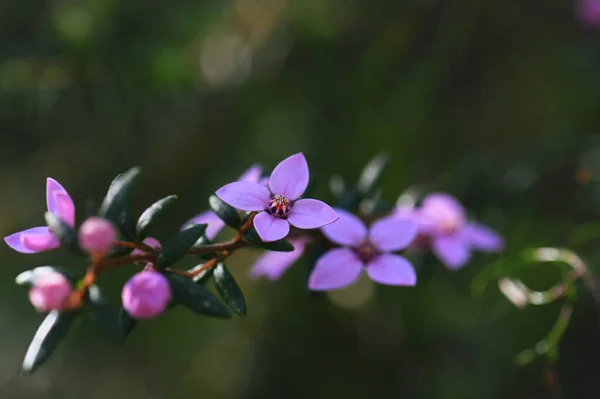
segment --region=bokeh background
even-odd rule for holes
[[[551,365],[541,358],[522,368],[514,364],[514,355],[533,345],[552,328],[560,304],[518,310],[500,294],[493,280],[483,296],[473,296],[473,286],[496,260],[529,247],[544,245],[572,247],[597,271],[599,218],[600,124],[600,30],[594,27],[594,14],[583,19],[578,3],[570,1],[507,0],[503,1],[231,0],[226,1],[4,0],[0,4],[0,230],[3,235],[43,223],[45,178],[52,175],[70,191],[78,207],[78,221],[102,198],[113,176],[137,164],[145,171],[133,200],[138,213],[158,198],[176,192],[181,200],[155,235],[166,240],[186,219],[207,208],[207,196],[256,161],[270,167],[292,153],[304,151],[317,182],[317,197],[333,202],[327,181],[334,173],[353,183],[364,164],[382,150],[393,159],[382,183],[382,197],[391,203],[411,185],[450,192],[464,202],[472,216],[494,227],[508,239],[506,255],[477,255],[465,269],[452,273],[430,258],[417,288],[408,289],[374,286],[362,280],[354,287],[329,296],[309,296],[305,287],[306,265],[300,262],[277,283],[249,280],[246,272],[259,251],[238,252],[228,263],[249,300],[249,316],[226,321],[197,317],[180,308],[137,327],[126,342],[113,342],[84,318],[61,349],[35,375],[22,375],[19,364],[42,317],[29,306],[25,290],[14,285],[14,277],[23,270],[45,264],[84,267],[64,250],[25,256],[0,247],[0,395],[1,399],[35,398],[181,398],[240,399],[263,398],[409,398],[472,399],[599,398],[600,344],[597,307],[585,291],[579,291],[574,316],[559,347],[559,363]],[[523,267],[516,261],[510,271],[538,290],[553,284],[561,275],[554,265]],[[131,268],[102,277],[115,302]]]

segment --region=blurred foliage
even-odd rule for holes
[[[103,0],[57,1],[7,0],[0,3],[0,171],[2,190],[0,229],[3,235],[44,222],[44,178],[54,176],[69,190],[78,205],[77,220],[82,221],[87,210],[96,210],[112,176],[137,164],[145,169],[133,203],[137,215],[158,198],[177,192],[162,239],[173,234],[192,215],[208,208],[207,196],[256,161],[270,165],[299,150],[307,155],[320,197],[327,200],[327,181],[333,173],[352,181],[367,160],[383,149],[391,155],[388,174],[382,180],[385,199],[391,202],[408,187],[447,191],[461,199],[477,218],[501,231],[508,239],[508,257],[534,245],[569,247],[586,259],[593,271],[600,274],[600,256],[593,224],[600,214],[600,111],[600,32],[579,25],[572,1],[509,0],[498,2],[422,0],[398,1],[334,0],[125,1]],[[22,376],[18,370],[30,339],[42,317],[31,308],[22,287],[14,285],[14,276],[41,263],[76,268],[64,250],[22,257],[2,247],[0,397],[5,398],[326,398],[331,397],[362,398],[597,398],[600,349],[597,306],[582,290],[559,350],[560,360],[552,369],[541,359],[522,369],[513,364],[514,355],[534,344],[551,329],[561,304],[517,310],[492,286],[480,297],[471,296],[471,282],[499,257],[479,255],[463,271],[449,272],[434,260],[421,264],[429,272],[415,289],[390,289],[361,281],[351,289],[329,295],[307,295],[302,263],[293,268],[277,284],[245,280],[247,267],[259,251],[236,254],[227,264],[249,301],[248,316],[227,322],[185,317],[180,309],[134,330],[125,344],[111,342],[85,320],[75,326],[73,337],[35,376]],[[560,274],[554,266],[542,265],[521,269],[514,265],[510,272],[536,290],[550,286]],[[115,301],[128,272],[123,271],[102,282]]]

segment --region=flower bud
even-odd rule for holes
[[[29,299],[33,306],[40,312],[47,312],[53,310],[58,310],[62,309],[72,290],[71,284],[62,274],[55,272],[47,272],[38,277],[29,292]]]
[[[170,287],[168,281],[164,275],[155,271],[146,270],[136,274],[129,279],[124,286],[122,292],[122,303],[125,310],[133,317],[137,319],[147,319],[159,316],[166,308],[172,296]]]
[[[90,217],[82,224],[79,230],[79,244],[82,249],[89,254],[102,255],[106,255],[113,247],[118,236],[117,230],[115,228],[109,221],[98,217]]]

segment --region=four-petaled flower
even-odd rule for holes
[[[289,241],[293,246],[294,250],[290,252],[267,251],[256,260],[250,271],[250,276],[254,278],[264,277],[270,280],[276,280],[280,278],[287,269],[295,263],[302,255],[309,240],[306,236],[289,239]]]
[[[323,291],[343,288],[350,285],[356,281],[364,270],[371,279],[378,283],[388,285],[413,286],[416,284],[416,273],[409,261],[402,256],[390,253],[406,248],[416,236],[418,231],[418,223],[393,217],[386,217],[375,221],[369,230],[358,217],[342,209],[336,209],[339,218],[336,222],[321,229],[329,240],[344,247],[331,249],[318,259],[309,278],[309,289]]]
[[[488,252],[497,252],[502,250],[504,246],[504,239],[489,227],[467,220],[464,208],[454,197],[443,193],[432,193],[424,198],[420,207],[413,210],[410,216],[412,220],[418,220],[420,226],[419,233],[430,243],[433,253],[450,269],[458,269],[465,265],[470,258],[472,249]],[[397,217],[402,218],[408,217],[399,213]]]
[[[336,212],[329,205],[314,199],[299,199],[306,189],[309,181],[309,172],[306,160],[302,153],[298,153],[287,158],[276,166],[269,179],[268,188],[258,183],[241,181],[228,184],[217,190],[216,195],[231,206],[246,211],[260,212],[255,216],[253,223],[260,238],[265,242],[275,241],[286,237],[290,229],[289,224],[300,229],[314,229],[330,224],[337,220]]]
[[[186,222],[181,229],[184,229],[195,224],[207,224],[205,235],[209,240],[213,240],[225,225],[224,221],[217,216],[215,212],[209,210],[197,215]],[[266,179],[261,180],[262,168],[258,165],[253,165],[248,169],[239,177],[238,181],[243,181],[255,183],[259,183],[265,185],[267,184]]]
[[[10,247],[19,252],[28,254],[41,252],[59,247],[60,243],[59,239],[50,231],[48,227],[36,227],[15,233],[4,238],[5,241]],[[48,211],[60,218],[63,222],[72,227],[75,225],[75,207],[73,201],[67,191],[55,180],[51,178],[47,178],[46,198]]]

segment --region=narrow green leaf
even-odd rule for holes
[[[123,338],[127,337],[136,325],[138,321],[132,317],[122,306],[119,311],[119,327]]]
[[[130,210],[127,206],[121,213],[118,224],[119,229],[122,233],[124,237],[128,239],[133,241],[136,237],[136,223]]]
[[[225,303],[236,313],[243,316],[247,314],[247,308],[245,299],[241,290],[231,274],[227,269],[223,263],[219,263],[214,269],[213,273],[215,286],[218,293]]]
[[[71,250],[77,253],[82,253],[81,249],[79,248],[77,232],[63,221],[57,216],[50,212],[46,212],[45,217],[47,224],[49,228],[56,237],[58,237],[62,244]]]
[[[171,265],[183,257],[187,252],[205,232],[207,224],[200,224],[198,225],[194,225],[186,229],[181,231],[169,242],[165,245],[162,253],[157,263],[157,268],[162,269]]]
[[[61,313],[57,311],[52,311],[46,317],[38,329],[26,353],[22,366],[23,371],[28,372],[32,372],[50,357],[50,356],[67,334],[75,319],[78,312],[74,311],[70,312]]]
[[[213,268],[209,268],[204,270],[200,273],[192,278],[192,281],[198,284],[200,284],[204,285],[212,278],[214,269]],[[189,270],[190,273],[193,273],[197,270],[201,268],[205,264],[200,264]]]
[[[178,303],[183,305],[198,314],[222,318],[231,318],[231,313],[228,308],[203,286],[195,283],[191,280],[183,276],[169,273],[167,277],[170,283],[174,299]]]
[[[217,215],[227,225],[236,229],[240,227],[242,223],[241,219],[236,209],[232,207],[223,201],[215,195],[211,195],[209,198],[209,204],[211,208]]]
[[[159,200],[145,210],[139,218],[137,222],[136,229],[136,233],[139,239],[145,238],[148,234],[151,228],[156,222],[164,212],[171,205],[179,198],[175,195],[171,195],[166,197]]]
[[[99,216],[103,217],[117,224],[119,223],[122,212],[126,209],[133,185],[141,173],[141,169],[137,167],[131,169],[127,172],[116,177],[111,184],[107,193],[99,209]]]
[[[123,332],[121,330],[119,322],[119,314],[116,308],[115,308],[109,304],[107,299],[101,290],[97,285],[92,285],[89,289],[89,299],[86,304],[86,309],[90,318],[100,325],[108,334],[115,338],[120,338],[124,336]]]
[[[367,195],[373,192],[383,175],[383,174],[389,163],[390,158],[388,154],[382,153],[375,156],[364,168],[357,184],[358,189],[362,194]]]
[[[272,242],[263,242],[258,235],[253,226],[244,232],[244,237],[251,243],[258,247],[272,251],[285,252],[290,252],[295,249],[291,243],[284,239]]]

